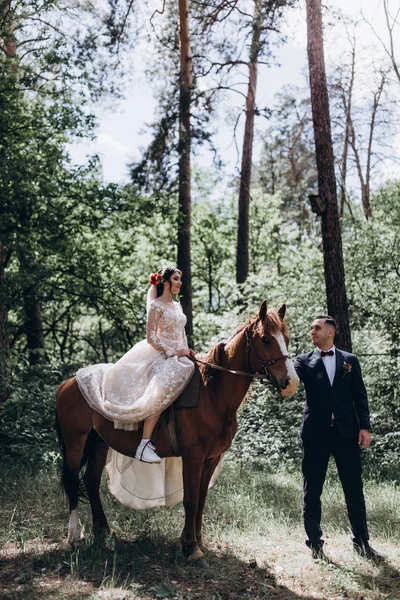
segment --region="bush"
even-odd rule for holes
[[[39,367],[28,367],[15,371],[13,379],[10,385],[11,393],[8,399],[0,408],[0,449],[1,459],[6,466],[9,461],[31,466],[40,466],[48,453],[57,451],[58,447],[54,428],[55,418],[55,395],[60,379],[60,372],[49,367],[41,366]]]

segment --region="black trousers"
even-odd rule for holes
[[[336,463],[346,502],[348,515],[353,533],[353,540],[369,539],[366,517],[366,511],[363,490],[361,460],[360,451],[357,439],[352,438],[348,439],[340,436],[335,426],[332,426],[325,438],[306,438],[302,439],[303,447],[303,456],[302,465],[304,481],[304,500],[303,513],[305,529],[308,537],[308,544],[321,542],[322,532],[320,524],[321,520],[321,497],[330,455],[332,454]]]

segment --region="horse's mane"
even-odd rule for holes
[[[217,382],[217,375],[222,372],[210,366],[199,363],[199,370],[200,370],[205,388],[214,390],[216,386]],[[226,342],[220,342],[211,348],[211,350],[204,356],[202,356],[202,360],[210,364],[215,364],[221,366],[222,361],[225,353],[225,346]]]
[[[225,345],[228,343],[248,326],[257,322],[257,316],[249,316],[246,322],[238,326],[235,331],[226,342],[220,342],[211,348],[211,350],[201,359],[205,362],[221,366],[222,361],[225,354]],[[281,320],[276,310],[272,308],[268,310],[263,323],[263,328],[266,334],[273,334],[281,332],[285,337],[289,338],[289,331],[286,322]],[[221,371],[206,365],[200,363],[199,368],[204,382],[204,386],[212,391],[214,391],[218,382]]]

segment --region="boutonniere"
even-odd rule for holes
[[[344,362],[343,367],[343,378],[345,377],[347,373],[351,372],[352,368],[352,365],[349,363]]]

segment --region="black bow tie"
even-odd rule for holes
[[[328,351],[321,351],[321,357],[329,356],[333,356],[334,355],[334,351],[332,350]]]

